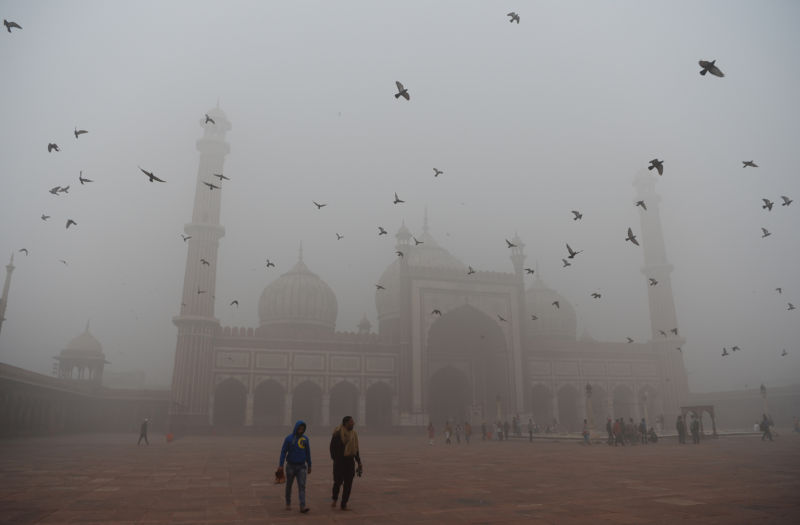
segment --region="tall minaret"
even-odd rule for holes
[[[688,394],[688,381],[681,348],[685,340],[679,332],[670,276],[674,267],[667,261],[665,245],[659,210],[661,198],[655,191],[656,177],[643,171],[634,180],[638,200],[643,200],[647,209],[639,208],[641,229],[640,238],[644,252],[644,264],[642,268],[648,293],[648,298],[652,337],[651,343],[659,353],[665,370],[663,406],[667,424],[679,413],[679,407],[687,402]],[[650,279],[654,279],[658,283],[652,286]],[[666,338],[660,331],[667,333]]]
[[[204,128],[203,135],[196,143],[200,156],[196,184],[192,222],[185,225],[185,234],[191,237],[187,242],[187,256],[180,314],[172,319],[178,330],[171,394],[170,419],[172,427],[201,427],[209,425],[209,408],[214,337],[219,328],[219,321],[214,316],[214,303],[219,239],[226,233],[219,221],[222,190],[225,181],[213,175],[224,174],[223,165],[230,148],[225,139],[226,132],[231,129],[231,125],[223,111],[218,106],[207,113],[214,123],[201,119],[200,124]],[[221,189],[210,189],[204,182],[212,183]]]
[[[14,256],[12,252],[9,264],[6,267],[7,272],[6,275],[2,295],[0,298],[0,331],[1,331],[3,322],[5,319],[5,315],[8,299],[8,295],[10,284],[11,276],[15,267],[13,264]]]

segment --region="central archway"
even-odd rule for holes
[[[334,386],[330,391],[329,410],[329,420],[332,425],[338,425],[344,416],[349,416],[358,419],[358,401],[359,393],[357,388],[351,383],[347,381],[341,381]]]
[[[253,405],[253,424],[258,427],[275,426],[281,426],[283,422],[285,407],[285,400],[284,389],[279,383],[271,379],[261,382],[255,390]]]
[[[214,425],[227,428],[243,426],[245,418],[245,409],[247,393],[244,385],[239,381],[233,378],[228,378],[221,382],[216,388],[214,396]]]
[[[457,422],[463,422],[469,419],[470,406],[472,402],[472,390],[468,380],[464,374],[452,367],[446,367],[436,372],[431,378],[429,390],[429,415],[432,422],[436,425],[443,425],[446,421]]]
[[[509,375],[510,356],[505,336],[496,321],[471,305],[465,304],[446,313],[431,326],[428,337],[428,370],[446,369],[456,366],[467,372],[459,372],[466,385],[467,393],[463,393],[463,408],[458,411],[469,419],[472,405],[489,421],[497,419],[498,399],[502,413],[506,414],[515,406]],[[437,378],[433,376],[429,378],[428,399],[430,408],[429,413],[434,416],[432,409],[443,410],[447,402],[438,399],[442,396],[454,396],[438,389],[437,383],[446,379],[453,388],[464,389],[464,384],[452,376],[452,372],[447,372],[448,376]],[[455,406],[448,405],[454,411]]]
[[[306,422],[309,430],[313,426],[322,424],[322,390],[317,384],[311,381],[305,381],[295,388],[292,399],[292,420],[290,423],[293,428],[295,421],[302,420]]]

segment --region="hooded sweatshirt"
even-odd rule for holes
[[[279,460],[279,466],[283,467],[285,461],[294,464],[302,464],[307,463],[308,467],[311,467],[310,445],[308,437],[304,434],[298,437],[297,432],[298,428],[302,425],[307,427],[304,421],[298,420],[295,425],[292,433],[285,438],[282,447]]]

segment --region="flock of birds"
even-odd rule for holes
[[[724,74],[716,64],[716,60],[700,60],[700,75],[704,76],[709,73],[714,76],[724,78]],[[567,254],[562,260],[562,268],[570,267],[577,256],[584,251],[572,249],[569,243],[565,243]],[[213,173],[219,182],[201,181],[210,191],[222,189],[222,181],[231,179],[221,173]],[[397,99],[411,100],[410,92],[401,81],[395,81],[397,91],[393,96]],[[655,158],[649,161],[648,171],[656,170],[659,176],[663,176],[665,161]],[[70,185],[60,186],[50,188],[49,193],[56,196],[69,194]],[[167,182],[150,171],[138,166],[149,182]],[[629,226],[624,241],[640,247],[638,238]],[[3,23],[9,34],[14,29],[23,29],[18,23],[4,19]],[[48,153],[61,152],[60,146],[53,141],[47,144]],[[520,15],[514,11],[507,14],[510,23],[520,23]],[[764,197],[762,208],[771,212],[775,202]],[[740,346],[731,346],[731,353],[724,346],[721,355],[725,357],[740,350]],[[781,195],[781,206],[788,207],[794,202],[789,196]],[[75,127],[72,133],[77,140],[89,131]],[[581,221],[584,216],[580,210],[571,210],[573,221]],[[754,160],[742,161],[742,168],[759,168]],[[65,223],[65,229],[79,226],[75,220],[68,217]],[[94,181],[84,177],[81,170],[78,180],[81,186]],[[395,205],[406,203],[395,192],[391,202]],[[216,125],[215,120],[205,113],[204,125]],[[328,206],[328,203],[311,201],[318,211]],[[646,212],[647,208],[645,201],[639,200],[633,204]],[[446,172],[434,166],[432,175],[437,178]],[[388,234],[386,229],[379,224],[377,236],[383,236]],[[599,300],[603,295],[597,290],[589,294],[594,299]],[[514,242],[505,239],[506,247],[510,249],[518,247]],[[655,286],[659,284],[655,278],[648,277],[648,286]],[[762,239],[773,235],[767,229],[762,227]],[[266,268],[276,268],[276,264],[267,258],[265,264]],[[380,282],[375,285],[377,291],[386,291],[386,286]],[[535,269],[527,267],[523,269],[526,275],[534,275]],[[205,258],[200,258],[201,266],[209,266],[212,264]],[[467,275],[473,275],[477,272],[472,266],[468,266]],[[435,309],[431,311],[432,316],[442,316],[441,310]],[[238,308],[240,302],[235,298],[228,304]],[[42,221],[48,221],[52,216],[43,213],[40,217]],[[425,242],[412,237],[415,247]],[[190,235],[180,234],[184,242],[192,239]],[[336,231],[336,240],[344,240],[344,235]],[[17,250],[27,256],[31,253],[27,248]],[[554,308],[559,309],[561,304],[556,300],[551,303]],[[406,255],[401,249],[394,253],[401,258]],[[672,328],[668,331],[677,337],[678,328]],[[499,322],[509,322],[501,315],[497,314]],[[788,302],[787,310],[795,310],[793,303]],[[658,330],[663,337],[670,336],[665,330]],[[197,295],[208,292],[197,287]],[[533,313],[530,318],[535,321],[540,318]],[[777,287],[776,293],[783,294],[782,287]],[[634,343],[634,338],[626,337],[628,343]],[[789,355],[784,348],[780,356]],[[67,261],[60,259],[61,264],[67,265]]]

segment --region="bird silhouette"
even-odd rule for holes
[[[535,320],[533,321],[540,319],[535,315],[531,315],[531,320]]]
[[[635,206],[638,206],[645,210],[646,212],[647,208],[644,200],[640,200],[635,203]]]
[[[68,193],[70,188],[69,184],[68,186],[64,187],[60,187],[58,190],[59,193]]]
[[[435,315],[440,316],[442,315],[442,312],[438,309],[434,309],[433,311],[432,309],[431,315]]]
[[[648,170],[656,169],[659,175],[663,175],[663,166],[664,160],[660,160],[656,159],[651,159],[649,167],[648,165]]]
[[[788,305],[787,310],[794,310],[797,308],[792,304],[794,303],[789,302]]]
[[[80,171],[79,176],[79,181],[82,186],[85,183],[90,183],[94,181],[92,180],[87,178],[83,178],[82,175],[82,171]]]
[[[523,269],[524,270],[526,274],[534,274],[535,272],[535,270],[531,268],[527,267]]]
[[[518,246],[505,238],[505,242],[507,243],[507,247],[509,248],[513,248]]]
[[[67,229],[72,225],[78,226],[77,225],[77,224],[74,220],[70,219],[68,219],[66,223],[66,229]]]
[[[210,191],[213,191],[215,189],[221,189],[221,187],[216,185],[215,184],[203,181],[203,184],[207,186],[208,187]]]
[[[399,199],[399,198],[396,192],[394,194],[394,199],[393,203],[396,204],[403,203],[406,201]]]
[[[567,260],[562,258],[562,262],[563,264],[562,268],[565,268],[571,266],[571,263]]]
[[[209,266],[210,266],[210,262],[204,258],[201,258],[200,260],[202,264],[202,265]]]
[[[793,200],[786,196],[783,196],[782,194],[781,198],[784,202],[780,205],[783,206],[789,206],[793,201]]]
[[[4,18],[3,23],[9,33],[11,33],[11,29],[13,28],[22,29],[20,25],[13,21],[9,21],[5,19]]]
[[[239,301],[237,300],[232,300],[229,305],[231,306],[235,306],[234,305],[238,308],[239,304]]]
[[[57,186],[50,189],[49,192],[50,193],[57,196],[59,194],[60,186]]]
[[[337,240],[339,240],[343,239],[344,236],[342,235],[337,232],[336,231],[336,236]]]
[[[787,349],[783,349],[781,355],[783,357],[784,357],[788,354],[786,350]]]
[[[385,287],[380,284],[377,284],[375,285],[377,290],[385,290]]]
[[[777,287],[776,289],[775,287],[775,291],[779,292],[778,293],[778,294],[782,294],[782,289],[781,287]]]
[[[724,356],[728,356],[730,354],[726,351],[728,350],[724,347],[723,346],[722,354],[720,355]]]
[[[567,248],[569,254],[568,257],[570,259],[574,259],[576,255],[582,252],[584,250],[575,251],[568,245],[570,244],[566,244],[566,248]]]
[[[556,300],[551,303],[551,305],[555,306],[558,309],[560,309],[560,305],[559,301]]]
[[[704,76],[709,72],[713,75],[719,77],[725,77],[724,73],[715,65],[715,60],[709,61],[701,60],[698,62],[702,69],[699,75]]]
[[[271,267],[275,267],[275,264],[268,259],[266,259],[266,266],[267,268]]]
[[[378,232],[379,237],[381,235],[386,235],[387,233],[387,232],[383,227],[379,226],[378,225],[379,234]]]
[[[631,228],[629,226],[628,231],[628,235],[625,239],[626,241],[630,241],[631,242],[637,246],[639,246],[639,243],[636,237],[633,233]]]
[[[731,351],[736,352],[741,350],[739,346],[738,345],[734,345],[731,349]]]
[[[20,253],[24,253],[27,257],[29,254],[29,253],[28,249],[24,248],[22,248],[17,251]]]
[[[398,250],[398,251],[395,252],[397,256],[402,257],[400,258],[404,257],[404,253],[403,252]]]
[[[56,143],[49,143],[47,147],[48,153],[49,153],[53,151],[59,152],[61,151],[59,147]]]
[[[576,221],[582,219],[583,215],[582,213],[576,210],[572,210],[571,212],[574,216],[573,220]]]
[[[231,180],[231,179],[223,174],[219,173],[214,173],[213,176],[219,178],[220,182],[223,180]]]
[[[443,171],[436,168],[433,168],[434,173],[434,177],[438,177],[438,175],[440,175],[444,173]]]
[[[396,84],[398,91],[394,96],[398,100],[401,96],[405,98],[407,101],[410,100],[410,94],[408,90],[409,89],[404,88],[403,84],[401,82],[397,81],[396,80]]]
[[[635,342],[633,341],[635,340],[630,337],[626,337],[628,345],[629,344]]]
[[[424,243],[424,241],[420,241],[415,238],[417,237],[412,236],[413,241],[414,239],[415,245],[416,246]]]
[[[509,23],[510,22],[511,23],[516,22],[518,25],[520,21],[520,16],[516,13],[515,12],[511,12],[506,15],[506,16],[510,17]]]
[[[154,175],[153,172],[149,172],[140,167],[139,168],[145,175],[149,177],[149,182],[155,182],[153,181],[163,182],[161,183],[166,182],[166,181],[159,178]]]
[[[42,214],[41,216],[41,220],[46,221],[51,217],[48,215]]]
[[[62,259],[59,259],[59,263],[60,261],[64,266],[68,265],[67,261]]]
[[[742,168],[751,167],[757,168],[759,166],[752,160],[748,161],[742,161],[743,164]]]
[[[74,130],[74,135],[76,139],[78,139],[80,135],[88,133],[88,131],[86,130],[78,130],[76,127]]]
[[[497,317],[499,321],[503,322],[507,322],[507,321],[504,317],[499,314],[497,314]]]
[[[678,330],[677,328],[673,328],[669,330],[671,331],[670,332],[675,335],[678,335]]]
[[[211,118],[208,114],[205,114],[205,119],[204,124],[211,123],[215,125],[216,124],[215,120]]]
[[[322,204],[315,202],[317,201],[312,201],[312,202],[316,207],[318,210],[328,205],[326,204],[328,203],[322,203]]]
[[[467,275],[471,275],[475,273],[477,272],[472,268],[474,267],[468,266],[468,268]]]
[[[655,286],[659,283],[658,282],[657,280],[653,278],[649,278],[649,285],[651,286]]]
[[[771,231],[770,233],[766,228],[761,227],[762,233],[762,238],[765,238],[771,235]]]
[[[197,294],[199,295],[205,293],[207,293],[207,291],[205,291],[201,290],[199,286],[198,286],[197,290]]]
[[[662,336],[667,337],[667,333],[662,330],[659,330],[659,332]]]
[[[192,236],[188,235],[180,234],[184,242],[185,242],[192,238]]]
[[[762,209],[766,209],[769,211],[771,211],[774,204],[773,202],[765,198],[761,198],[764,203],[762,206]]]
[[[592,295],[591,296],[596,299],[600,299],[602,296],[602,294],[595,292],[590,294]]]

